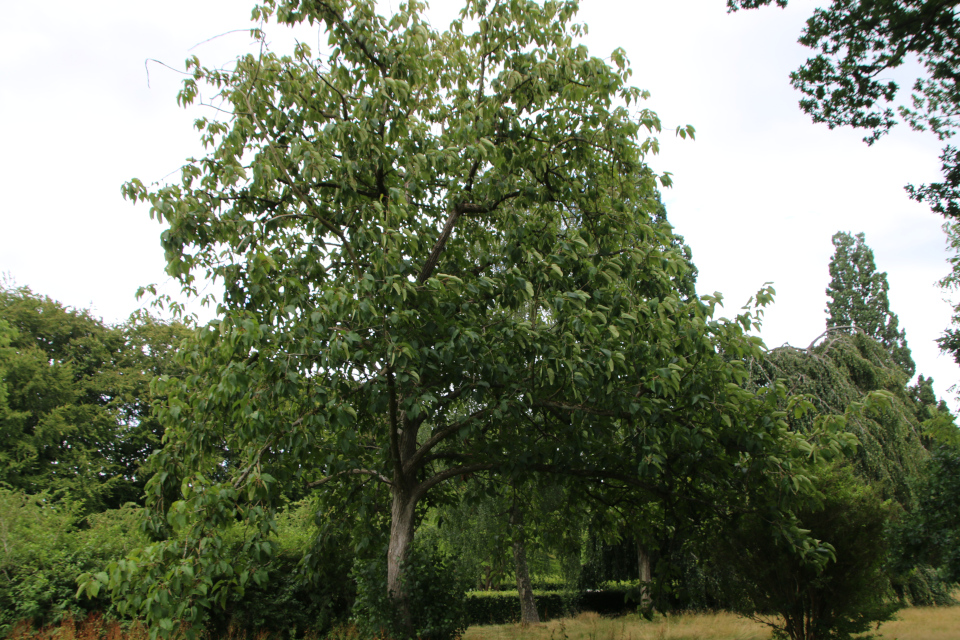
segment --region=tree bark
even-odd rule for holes
[[[409,491],[395,484],[393,488],[390,537],[388,551],[387,574],[387,588],[390,598],[396,607],[400,623],[408,637],[414,637],[414,633],[408,592],[404,582],[405,565],[410,555],[414,538],[414,517],[416,501]]]
[[[517,586],[521,607],[521,625],[539,624],[540,620],[536,607],[526,557],[526,549],[523,537],[524,532],[523,515],[515,501],[510,513],[510,522],[512,530],[512,545],[515,564],[515,570]]]
[[[639,578],[641,582],[641,605],[645,608],[649,606],[652,600],[650,595],[649,584],[652,579],[651,564],[650,557],[642,544],[638,539],[637,544]]]

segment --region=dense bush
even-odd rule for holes
[[[580,611],[590,611],[609,616],[623,615],[637,610],[637,603],[632,601],[627,597],[630,591],[626,589],[611,589],[598,591],[574,592],[554,590],[548,591],[534,590],[534,599],[541,621],[571,615]],[[513,591],[490,591],[469,593],[465,603],[470,625],[510,624],[519,622],[521,618],[520,602],[517,592]]]
[[[225,608],[212,610],[210,628],[214,636],[227,636],[229,630],[245,633],[247,637],[255,637],[263,631],[277,638],[294,638],[306,635],[322,636],[348,616],[353,600],[353,587],[348,578],[349,568],[349,556],[344,556],[347,562],[338,572],[335,565],[340,563],[334,560],[322,569],[323,576],[309,576],[300,568],[301,554],[283,551],[269,563],[267,580],[261,585],[249,584],[242,597],[229,600]]]
[[[108,561],[121,556],[144,541],[137,527],[138,517],[136,509],[128,507],[82,518],[78,515],[81,508],[77,503],[52,500],[48,494],[29,496],[17,491],[0,487],[0,635],[4,634],[19,620],[32,620],[35,625],[44,625],[58,622],[66,616],[85,617],[89,612],[110,610],[110,602],[106,598],[80,599],[76,597],[78,576],[85,572],[99,571]]]
[[[746,517],[737,531],[730,534],[725,567],[734,580],[726,586],[731,592],[739,590],[741,611],[747,614],[777,614],[782,621],[774,625],[775,637],[796,640],[841,640],[865,633],[874,625],[892,618],[898,607],[884,570],[887,549],[885,534],[890,505],[881,501],[877,490],[857,479],[848,465],[818,470],[813,482],[822,496],[797,512],[803,526],[810,529],[814,537],[826,543],[816,555],[822,560],[815,563],[799,554],[759,518]]]
[[[519,622],[521,618],[521,608],[517,590],[511,591],[475,592],[469,593],[466,602],[466,608],[470,625],[510,624]],[[541,621],[558,617],[569,613],[570,599],[563,592],[555,591],[546,592],[534,591],[534,600]]]
[[[242,595],[228,598],[223,608],[213,608],[210,612],[209,626],[213,636],[225,637],[232,633],[245,633],[247,637],[254,637],[263,632],[278,638],[293,638],[306,636],[323,637],[335,626],[347,621],[355,596],[355,588],[349,572],[354,561],[351,546],[344,536],[319,536],[316,524],[318,507],[313,501],[306,500],[290,504],[277,515],[278,552],[262,565],[267,575],[261,584],[249,581]],[[242,553],[243,527],[237,527],[226,539],[236,554]]]
[[[413,625],[412,636],[421,640],[452,640],[459,637],[468,625],[466,595],[471,579],[452,557],[440,551],[432,540],[420,538],[408,559],[405,584]],[[405,638],[411,635],[411,631],[402,629],[394,602],[388,598],[386,585],[387,571],[385,550],[373,559],[356,564],[353,571],[357,592],[352,617],[363,637],[380,637]]]

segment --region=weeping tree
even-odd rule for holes
[[[843,330],[829,330],[805,349],[783,346],[768,353],[756,379],[764,382],[776,377],[787,385],[790,393],[805,394],[818,411],[833,412],[856,405],[871,393],[882,393],[888,401],[872,411],[848,412],[846,427],[861,443],[853,460],[858,477],[880,496],[893,501],[886,534],[890,549],[884,567],[884,580],[888,580],[901,601],[909,601],[916,605],[940,604],[950,601],[951,584],[930,562],[931,556],[918,541],[928,534],[931,538],[949,536],[949,526],[941,525],[944,521],[926,517],[930,485],[936,481],[930,450],[937,454],[939,439],[956,435],[954,420],[944,403],[936,401],[930,380],[921,376],[917,385],[907,387],[905,372],[882,344],[860,332],[850,335]],[[807,429],[808,419],[792,420],[796,429]]]
[[[875,411],[853,413],[847,418],[846,427],[859,441],[855,462],[861,476],[881,487],[883,495],[909,507],[913,502],[910,480],[917,475],[927,455],[923,445],[923,427],[917,416],[917,406],[906,385],[906,374],[884,345],[859,330],[850,335],[847,328],[829,329],[806,348],[798,348],[786,345],[769,351],[762,362],[753,366],[759,384],[768,384],[776,378],[787,384],[789,394],[806,396],[819,413],[841,413],[860,402],[871,393],[882,392],[888,400],[885,407]],[[796,429],[804,430],[812,423],[807,417],[793,421]]]
[[[818,546],[782,515],[808,483],[798,470],[804,462],[844,444],[828,420],[806,433],[791,432],[779,407],[783,386],[748,390],[746,360],[759,353],[760,341],[744,334],[754,320],[748,313],[731,322],[712,318],[717,297],[699,299],[684,292],[692,265],[660,215],[657,185],[669,182],[645,165],[661,126],[657,116],[639,105],[646,94],[628,85],[629,67],[619,48],[605,62],[574,42],[576,2],[470,1],[446,32],[437,32],[420,16],[424,5],[411,0],[389,17],[377,15],[373,1],[276,0],[254,8],[254,19],[318,25],[328,36],[328,48],[314,54],[304,43],[283,57],[268,51],[238,59],[233,70],[209,69],[193,57],[179,101],[189,104],[213,92],[222,118],[197,120],[208,154],[183,166],[180,183],[147,187],[135,179],[123,188],[130,200],[150,202],[152,215],[168,225],[162,236],[169,274],[195,295],[203,278],[223,286],[217,314],[180,353],[196,374],[159,383],[169,398],[161,413],[167,432],[147,489],[154,533],[164,539],[82,583],[87,594],[110,588],[121,611],[146,615],[162,633],[181,621],[198,628],[208,608],[263,574],[262,564],[275,550],[275,512],[287,487],[353,501],[349,509],[386,508],[390,514],[386,591],[398,615],[397,635],[418,636],[407,570],[419,506],[447,482],[484,472],[522,479],[524,474],[550,474],[649,496],[764,510],[799,547],[813,553]],[[226,563],[222,531],[243,527],[242,560]],[[357,532],[357,547],[370,543]]]

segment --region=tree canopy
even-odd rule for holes
[[[174,373],[171,352],[187,332],[181,325],[161,323],[146,315],[138,315],[119,327],[108,326],[87,311],[71,309],[25,288],[0,288],[0,386],[0,482],[33,495],[44,492],[82,502],[87,510],[99,511],[133,501],[140,502],[146,478],[141,468],[146,458],[158,446],[163,432],[152,413],[149,385],[156,375]]]
[[[791,75],[791,83],[804,95],[799,106],[817,122],[826,123],[829,127],[848,126],[870,130],[865,139],[871,145],[901,120],[917,131],[930,131],[942,141],[951,139],[960,123],[960,99],[956,71],[960,58],[960,19],[955,12],[956,2],[939,0],[833,0],[828,7],[815,9],[798,41],[817,52]],[[934,211],[949,217],[960,217],[960,154],[954,146],[946,145],[941,156],[944,182],[907,188],[912,198],[930,204]],[[918,60],[924,71],[913,84],[910,102],[896,102],[900,87],[887,73],[913,60]],[[770,5],[774,0],[727,0],[727,6],[732,11]],[[786,7],[788,0],[775,0],[780,7]]]
[[[183,166],[180,183],[147,187],[135,179],[123,188],[130,200],[150,202],[152,215],[169,225],[162,235],[169,272],[191,294],[204,276],[224,287],[218,314],[181,353],[195,374],[164,381],[166,446],[151,459],[155,475],[147,487],[156,533],[167,538],[84,583],[88,593],[107,583],[126,611],[144,613],[163,631],[179,620],[201,622],[206,608],[262,574],[262,562],[275,550],[274,517],[285,487],[298,486],[328,501],[348,500],[361,521],[388,513],[387,593],[401,615],[400,635],[415,634],[404,580],[420,506],[454,477],[469,482],[479,471],[521,481],[530,474],[559,474],[652,499],[669,498],[678,517],[706,508],[763,510],[800,547],[816,555],[818,546],[782,516],[794,494],[810,484],[800,467],[851,442],[825,421],[804,434],[790,431],[780,406],[782,386],[748,389],[746,359],[760,354],[761,342],[745,334],[756,318],[747,312],[732,322],[712,317],[719,298],[692,296],[692,264],[663,216],[657,187],[670,182],[644,162],[658,147],[659,118],[640,105],[645,93],[628,85],[629,65],[618,48],[606,63],[576,43],[575,2],[471,1],[445,32],[435,31],[422,17],[423,4],[412,0],[384,18],[371,2],[281,0],[257,6],[253,18],[320,25],[329,41],[317,54],[301,42],[289,56],[263,52],[239,58],[232,70],[206,68],[193,57],[179,101],[191,104],[209,87],[224,117],[197,120],[208,154]],[[228,565],[223,559],[223,530],[243,525],[245,562]],[[357,548],[370,544],[376,532],[359,532]]]

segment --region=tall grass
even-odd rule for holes
[[[878,631],[879,637],[885,640],[960,640],[960,605],[951,607],[917,607],[900,610],[896,620],[883,624]]]

